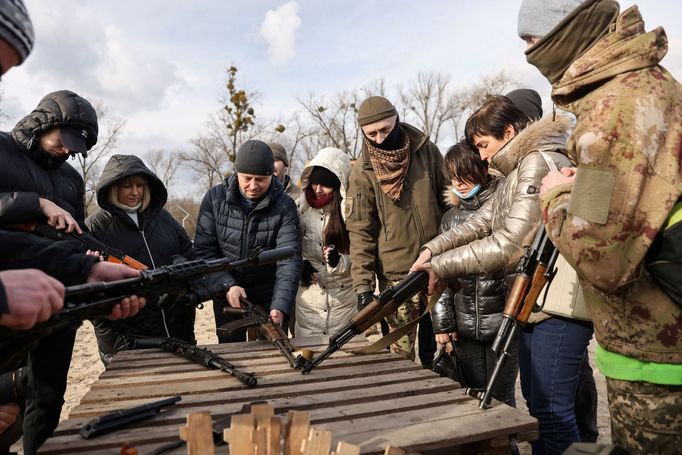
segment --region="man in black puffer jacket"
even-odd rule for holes
[[[193,255],[191,243],[185,231],[164,207],[167,200],[167,191],[162,181],[138,157],[131,155],[113,155],[105,165],[97,187],[97,201],[100,209],[85,221],[92,235],[107,245],[120,250],[151,268],[172,264],[176,255],[191,261]],[[104,363],[108,364],[114,353],[128,348],[126,335],[138,335],[152,337],[165,337],[170,336],[194,342],[195,306],[178,305],[166,310],[151,302],[135,317],[120,321],[98,320],[94,324],[101,356]],[[133,195],[131,201],[123,200],[122,194]]]
[[[293,310],[302,268],[302,261],[299,234],[299,222],[295,202],[284,193],[282,186],[276,178],[272,178],[274,170],[274,160],[272,151],[268,145],[261,141],[249,140],[240,147],[235,164],[236,173],[207,192],[202,202],[198,219],[195,241],[195,255],[199,258],[211,259],[224,258],[235,260],[244,258],[257,247],[268,249],[290,246],[296,250],[296,256],[271,265],[219,273],[207,277],[208,284],[223,286],[227,291],[225,299],[214,299],[214,310],[217,327],[235,319],[234,315],[223,315],[223,307],[228,304],[233,307],[240,307],[239,297],[244,297],[268,311],[274,321],[281,324]],[[219,342],[244,341],[244,332],[239,332],[230,337],[219,336]]]
[[[18,222],[36,222],[49,218],[59,227],[69,226],[71,230],[84,221],[84,183],[77,171],[66,162],[70,153],[86,153],[97,141],[98,128],[96,112],[87,100],[70,91],[58,91],[46,95],[32,112],[19,121],[11,133],[0,133],[0,193],[13,193],[11,198],[6,200],[0,225]],[[34,453],[42,442],[50,435],[58,423],[66,385],[66,381],[77,327],[71,327],[56,332],[41,340],[29,357],[28,385],[34,392],[34,396],[29,398],[24,419],[24,449],[26,453]],[[12,251],[12,235],[0,235],[0,251]],[[50,265],[32,262],[32,266],[46,271],[50,270]]]

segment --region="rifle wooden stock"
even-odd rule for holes
[[[530,284],[530,277],[524,273],[520,273],[515,278],[507,299],[503,312],[503,314],[513,319],[516,319],[523,305],[528,288]]]
[[[525,326],[534,308],[539,296],[548,280],[546,274],[547,268],[546,264],[539,263],[536,268],[532,278],[530,287],[527,292],[521,309],[516,319],[519,324]]]

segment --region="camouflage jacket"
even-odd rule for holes
[[[550,238],[578,272],[599,344],[607,350],[646,361],[669,363],[682,363],[682,311],[652,281],[643,266],[643,258],[681,192],[680,158],[682,143],[682,89],[678,82],[658,63],[667,52],[667,38],[661,27],[647,33],[637,7],[631,7],[620,15],[608,33],[575,61],[553,87],[552,96],[556,104],[576,114],[577,124],[568,143],[569,155],[579,164],[574,184],[560,185],[542,196],[542,207]]]

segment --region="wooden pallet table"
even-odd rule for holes
[[[118,454],[125,441],[139,450],[139,454],[147,454],[159,446],[178,439],[179,428],[185,426],[187,413],[209,411],[214,420],[237,414],[249,403],[268,402],[285,422],[289,410],[309,411],[311,427],[332,431],[334,447],[339,440],[360,446],[362,454],[383,453],[388,444],[402,448],[409,453],[508,453],[508,437],[515,436],[522,440],[533,440],[538,432],[536,419],[496,401],[489,410],[478,410],[478,401],[467,396],[457,383],[387,351],[370,355],[356,355],[339,351],[306,376],[292,369],[272,344],[262,341],[207,346],[212,351],[221,355],[242,371],[255,373],[258,378],[258,387],[248,388],[232,377],[219,371],[211,371],[183,359],[157,349],[120,352],[50,439],[41,448],[40,454]],[[109,434],[88,440],[81,438],[79,432],[84,423],[102,414],[178,395],[182,395],[181,401],[154,417]],[[321,352],[327,342],[321,338],[299,338],[292,341],[299,347]],[[361,336],[346,345],[358,347],[366,340]],[[185,454],[187,449],[180,448],[168,453]],[[229,453],[226,447],[218,447],[216,453]]]

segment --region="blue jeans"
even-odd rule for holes
[[[519,362],[522,392],[530,413],[539,420],[539,439],[532,444],[533,455],[561,454],[574,442],[581,442],[575,413],[576,391],[580,375],[580,370],[593,329],[592,323],[557,317],[553,317],[535,325],[529,325],[522,330],[519,337]]]

